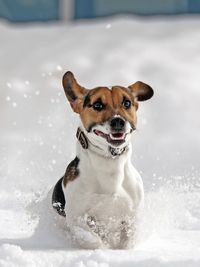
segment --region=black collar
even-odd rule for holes
[[[78,127],[76,135],[77,138],[83,148],[84,149],[88,149],[89,145],[89,142],[85,134],[81,129],[82,128]],[[109,145],[109,150],[112,156],[114,157],[122,155],[127,149],[127,146],[123,148],[114,148],[110,146]]]
[[[88,142],[87,138],[84,133],[80,128],[80,126],[77,130],[76,136],[78,140],[83,148],[84,149],[88,149]]]

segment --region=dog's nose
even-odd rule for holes
[[[123,119],[119,118],[113,118],[110,123],[111,129],[111,130],[116,131],[121,131],[123,130],[125,125],[125,121]]]

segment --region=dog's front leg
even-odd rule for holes
[[[136,228],[133,222],[127,221],[122,221],[120,225],[120,239],[119,248],[122,249],[129,248],[133,247],[133,241],[135,236]]]
[[[95,218],[91,216],[86,215],[78,219],[78,224],[77,221],[73,223],[73,225],[70,229],[72,236],[73,242],[77,245],[85,249],[96,249],[105,247],[103,232],[98,225]]]

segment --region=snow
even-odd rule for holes
[[[200,126],[199,107],[200,22],[199,17],[181,17],[175,18],[142,19],[131,17],[108,19],[64,25],[60,24],[17,26],[0,22],[1,47],[0,52],[0,106],[1,110],[0,117],[0,219],[0,266],[17,266],[104,267],[155,266],[192,267],[200,265],[200,192],[199,157],[200,139],[199,130]],[[50,196],[52,187],[64,172],[68,162],[75,157],[75,133],[78,122],[77,116],[72,113],[61,86],[61,77],[66,70],[73,71],[79,82],[89,88],[99,85],[128,85],[140,79],[154,87],[155,95],[152,100],[141,104],[138,113],[138,129],[133,139],[133,162],[142,175],[145,189],[145,205],[135,248],[128,250],[80,250],[73,247],[65,229],[63,220],[51,209]]]

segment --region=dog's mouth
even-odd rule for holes
[[[106,134],[100,131],[95,129],[93,132],[98,136],[102,137],[106,139],[108,143],[113,143],[111,144],[119,145],[123,143],[124,141],[125,143],[126,133],[122,132],[113,132],[113,133],[111,132],[110,134]]]

